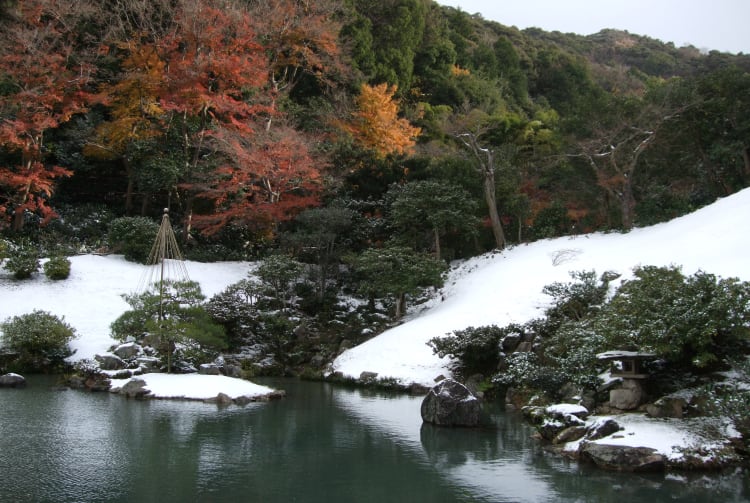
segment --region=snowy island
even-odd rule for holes
[[[112,380],[112,385],[109,391],[134,398],[174,399],[195,400],[225,405],[233,403],[240,405],[256,401],[264,401],[283,397],[285,392],[256,384],[246,380],[219,375],[180,374],[148,373],[122,380]]]

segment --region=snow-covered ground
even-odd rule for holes
[[[41,272],[29,280],[15,281],[7,270],[0,269],[0,320],[41,309],[62,318],[76,330],[78,336],[70,345],[76,351],[73,360],[91,359],[96,355],[107,351],[110,346],[117,343],[110,335],[110,324],[131,307],[122,299],[123,294],[137,293],[153,274],[150,267],[129,262],[119,255],[100,256],[94,255],[71,256],[71,277],[62,281],[50,281]],[[224,290],[227,286],[245,278],[250,270],[250,264],[241,262],[206,263],[188,262],[187,267],[190,279],[198,282],[204,295],[208,298]]]
[[[486,254],[463,262],[452,270],[442,291],[427,307],[421,306],[400,325],[340,355],[333,364],[333,370],[357,379],[363,371],[377,372],[379,378],[391,377],[405,384],[414,382],[431,387],[436,376],[448,374],[447,361],[436,356],[426,344],[429,339],[471,326],[496,325],[503,326],[512,322],[523,323],[542,314],[550,299],[541,292],[544,286],[556,281],[570,281],[570,271],[594,270],[600,274],[606,271],[622,273],[622,279],[632,276],[632,269],[637,265],[680,266],[686,275],[701,270],[722,277],[735,277],[750,281],[750,189],[746,189],[689,215],[655,226],[634,229],[628,233],[601,233],[545,240],[517,246],[502,252]]]

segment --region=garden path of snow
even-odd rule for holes
[[[379,378],[394,378],[404,384],[417,383],[431,387],[438,375],[449,375],[449,360],[438,358],[427,345],[429,339],[469,327],[495,324],[501,326],[512,322],[523,323],[542,314],[549,299],[541,292],[544,286],[556,281],[569,282],[571,271],[594,270],[599,274],[609,270],[621,273],[624,279],[632,275],[632,269],[639,265],[669,266],[678,264],[686,275],[702,270],[723,277],[735,277],[750,281],[750,189],[746,189],[693,213],[662,224],[632,230],[628,233],[601,233],[545,240],[513,247],[500,253],[490,253],[462,262],[451,270],[444,286],[435,299],[407,317],[404,323],[368,341],[341,354],[333,363],[333,370],[357,379],[363,371],[377,372]]]
[[[150,397],[157,398],[179,398],[199,400],[214,398],[220,393],[224,393],[233,399],[240,397],[251,397],[265,396],[275,391],[265,386],[258,385],[246,380],[217,375],[149,373],[140,375],[130,379],[119,381],[114,379],[112,391],[116,391],[115,387],[120,388],[132,379],[139,379],[146,382],[144,388],[151,391]]]

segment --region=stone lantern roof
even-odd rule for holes
[[[610,372],[611,377],[620,377],[632,379],[644,379],[649,376],[643,371],[642,366],[643,361],[655,359],[657,355],[653,353],[632,351],[615,350],[596,354],[598,360],[613,362]]]

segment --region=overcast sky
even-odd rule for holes
[[[673,43],[678,47],[690,44],[701,49],[750,54],[750,0],[437,0],[440,4],[460,7],[462,11],[472,14],[478,12],[486,19],[493,20],[505,25],[521,28],[538,27],[548,31],[570,32],[585,35],[595,33],[605,28],[615,28]]]

